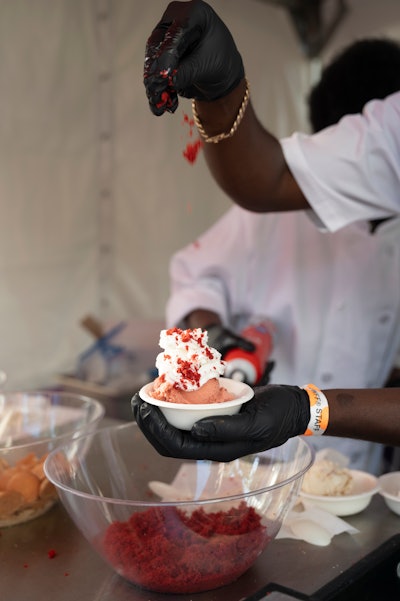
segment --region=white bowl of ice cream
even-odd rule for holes
[[[142,387],[139,393],[140,397],[150,404],[158,406],[169,423],[175,427],[184,430],[190,430],[195,422],[206,417],[221,415],[232,415],[238,413],[244,402],[250,400],[254,395],[253,389],[245,383],[222,377],[217,380],[218,387],[235,396],[233,399],[216,402],[197,403],[187,402],[180,402],[176,403],[154,398],[152,394],[154,387],[154,381]],[[204,393],[202,390],[199,394],[205,399],[215,397],[207,397],[207,389]],[[225,397],[224,391],[220,396]]]
[[[400,515],[400,471],[394,471],[382,475],[378,478],[379,490],[380,495],[382,496],[388,508],[392,510],[395,514]]]
[[[239,412],[242,405],[254,396],[254,390],[245,383],[222,377],[225,367],[219,352],[207,344],[207,332],[200,329],[186,330],[173,328],[166,330],[162,330],[160,336],[160,346],[165,350],[157,356],[156,365],[159,375],[154,381],[143,386],[139,392],[141,399],[160,408],[168,422],[179,429],[190,430],[195,422],[206,417],[221,415],[232,415]]]
[[[319,507],[337,516],[349,516],[359,513],[368,507],[372,498],[379,490],[377,477],[367,472],[341,467],[328,460],[316,461],[303,480],[300,496],[305,503]]]

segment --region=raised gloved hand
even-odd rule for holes
[[[207,330],[208,336],[208,344],[220,352],[223,359],[228,350],[235,348],[239,348],[252,353],[255,349],[255,345],[250,341],[237,334],[231,330],[219,324],[214,324],[203,328],[203,329]]]
[[[161,455],[186,459],[206,459],[223,462],[230,461],[245,455],[260,452],[282,444],[292,437],[302,434],[306,431],[310,418],[310,401],[306,391],[296,386],[273,385],[256,388],[254,399],[244,404],[240,412],[232,416],[218,416],[211,418],[205,418],[195,423],[190,432],[177,429],[168,423],[159,409],[141,400],[137,393],[132,401],[132,407],[138,426],[149,441]]]
[[[174,112],[178,105],[178,95],[188,98],[210,101],[223,97],[233,90],[244,76],[243,62],[230,32],[212,8],[201,0],[194,0],[183,2],[171,2],[147,42],[146,46],[144,68],[144,83],[151,110],[157,116],[162,115],[165,111]]]
[[[275,361],[268,361],[266,364],[264,371],[260,379],[256,382],[255,386],[259,387],[264,386],[268,384],[270,380],[271,373],[275,365]]]

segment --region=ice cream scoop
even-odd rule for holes
[[[254,393],[253,389],[244,383],[220,377],[225,367],[219,352],[208,345],[208,333],[199,328],[183,330],[176,328],[161,331],[159,344],[165,350],[156,357],[156,365],[159,375],[154,381],[143,387],[139,392],[141,398],[151,404],[157,405],[171,424],[181,429],[190,430],[193,424],[200,419],[214,415],[231,415],[238,412],[243,403],[253,397]]]
[[[349,469],[339,466],[334,462],[327,459],[323,459],[314,463],[303,479],[302,488],[303,492],[318,495],[323,495],[332,496],[349,494],[352,486],[352,475]]]
[[[225,402],[233,399],[234,395],[220,385],[219,378],[224,371],[225,366],[218,351],[208,345],[208,333],[199,328],[182,330],[178,328],[173,328],[161,331],[159,345],[165,350],[156,357],[156,365],[159,375],[153,383],[151,394],[155,399],[174,403],[207,404]]]
[[[226,402],[233,399],[234,395],[228,391],[225,387],[221,386],[219,379],[215,378],[210,379],[196,390],[183,390],[164,382],[160,377],[154,381],[151,394],[154,398],[172,403],[191,404],[209,404]]]
[[[191,430],[194,423],[202,418],[219,415],[232,415],[238,413],[243,403],[249,400],[254,396],[254,392],[252,388],[244,383],[229,379],[224,378],[220,378],[220,383],[233,397],[232,399],[224,402],[200,403],[177,403],[156,399],[152,394],[153,381],[142,387],[139,392],[141,399],[153,405],[158,406],[170,424],[180,429],[187,430]]]
[[[225,365],[221,358],[221,354],[215,349],[208,345],[208,332],[199,328],[183,330],[179,328],[171,328],[160,332],[159,346],[165,350],[158,354],[156,360],[156,366],[160,379],[167,384],[171,385],[180,390],[189,391],[197,390],[208,381],[224,374]]]

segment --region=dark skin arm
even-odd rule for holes
[[[243,62],[229,30],[210,5],[200,0],[194,0],[187,2],[171,2],[150,35],[146,45],[144,68],[144,83],[151,111],[159,116],[166,112],[175,112],[178,106],[178,96],[195,99],[198,116],[208,136],[229,132],[236,119],[246,93],[246,83]],[[260,124],[253,109],[250,96],[250,101],[245,110],[239,127],[231,137],[216,144],[205,143],[204,148],[206,159],[212,174],[223,190],[242,207],[258,212],[296,210],[308,208],[308,204],[286,165],[279,141]]]
[[[219,351],[223,358],[228,350],[238,347],[250,352],[254,351],[254,347],[253,343],[243,338],[237,333],[223,326],[220,316],[215,312],[205,309],[199,308],[188,314],[184,319],[185,327],[193,329],[200,328],[204,330],[208,330],[208,343]]]
[[[392,371],[391,372],[385,385],[385,386],[390,387],[398,387],[398,386],[400,382],[400,368],[398,367],[393,367]]]
[[[328,399],[330,410],[330,421],[325,435],[337,436],[368,440],[396,446],[400,444],[400,388],[384,388],[382,389],[339,389],[325,390],[324,393]],[[203,327],[212,323],[220,323],[218,315],[210,311],[199,309],[189,314],[186,319],[189,328]]]
[[[302,389],[296,386],[284,386],[272,385],[256,387],[254,398],[245,404],[237,415],[229,416],[217,416],[201,420],[195,423],[190,432],[177,429],[168,423],[159,408],[141,401],[137,393],[133,399],[133,410],[137,423],[147,438],[162,455],[191,459],[210,459],[218,461],[229,461],[253,453],[262,451],[281,445],[290,438],[305,433],[310,419],[309,395]],[[386,389],[365,390],[357,389],[335,389],[323,391],[328,400],[330,415],[326,435],[359,439],[396,446],[400,446],[400,389]]]
[[[329,403],[330,417],[326,435],[346,437],[372,441],[396,446],[400,445],[400,388],[384,388],[382,389],[333,389],[324,391]]]
[[[220,187],[238,204],[246,209],[258,212],[267,212],[308,209],[309,205],[286,163],[279,141],[263,127],[257,118],[250,100],[241,123],[233,136],[216,144],[206,142],[203,147],[206,160],[210,170]],[[210,136],[229,131],[234,122],[245,93],[245,81],[243,80],[229,95],[212,102],[196,101],[197,112],[206,133]]]
[[[202,309],[198,309],[193,311],[185,317],[184,321],[187,328],[193,329],[196,328],[206,329],[208,327],[212,325],[221,325],[221,320],[219,316],[214,312],[208,310]]]
[[[150,108],[155,115],[176,111],[179,96],[195,99],[195,105],[202,126],[208,136],[229,132],[236,119],[244,98],[246,88],[243,63],[229,30],[210,6],[201,0],[194,0],[187,2],[171,2],[150,36],[146,46],[144,70],[144,83]],[[226,460],[282,444],[289,438],[305,432],[310,414],[308,396],[300,387],[286,386],[272,386],[256,388],[256,396],[235,416],[215,418],[207,423],[198,422],[189,433],[177,430],[167,424],[157,409],[137,400],[134,404],[135,415],[139,425],[162,454],[191,458],[219,458]],[[250,100],[242,120],[233,136],[216,144],[204,143],[204,151],[206,160],[213,176],[222,189],[241,207],[257,212],[269,212],[308,209],[309,205],[286,164],[280,143],[274,136],[267,132],[257,119]],[[326,433],[335,436],[345,436],[396,445],[400,445],[400,389],[386,388],[379,390],[326,390],[326,395],[330,404],[330,421]]]

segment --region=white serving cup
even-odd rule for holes
[[[300,491],[300,496],[304,501],[317,506],[337,516],[349,516],[359,513],[368,507],[374,495],[379,491],[378,480],[375,476],[369,473],[358,470],[349,470],[352,476],[352,485],[348,494],[334,496],[320,495],[316,495]]]
[[[381,475],[378,479],[379,489],[380,487],[379,493],[383,498],[386,504],[395,514],[400,515],[400,471],[394,471]]]
[[[169,423],[175,427],[184,430],[191,430],[194,423],[203,418],[221,415],[233,415],[239,412],[243,404],[253,398],[254,394],[254,390],[248,385],[242,382],[227,378],[220,377],[219,384],[236,397],[232,400],[218,403],[201,404],[179,403],[173,403],[153,398],[151,394],[153,382],[148,383],[140,389],[139,394],[140,398],[150,404],[158,406]]]

